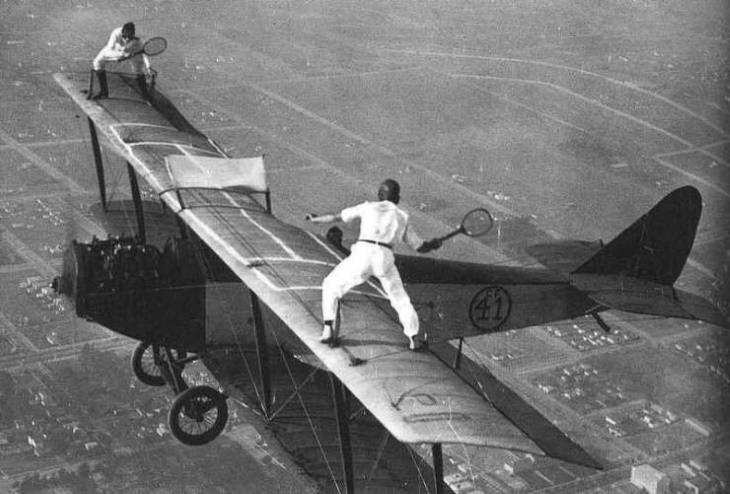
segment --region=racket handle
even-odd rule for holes
[[[464,231],[463,227],[461,227],[457,229],[444,236],[438,238],[438,240],[442,242],[464,232]]]

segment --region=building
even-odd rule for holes
[[[514,474],[530,470],[533,466],[535,460],[533,456],[529,454],[521,455],[513,454],[504,464],[504,469],[511,474],[515,475]]]
[[[683,486],[689,493],[694,494],[700,494],[706,492],[709,485],[709,483],[706,479],[700,478],[694,478],[690,479],[685,479],[683,482]]]
[[[685,418],[685,423],[690,427],[705,437],[709,437],[711,434],[711,429],[697,420],[693,418]]]
[[[671,479],[666,474],[656,469],[650,465],[646,464],[632,467],[631,474],[631,483],[636,486],[647,491],[650,494],[668,494],[670,490]]]

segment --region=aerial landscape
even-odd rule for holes
[[[6,0],[0,3],[0,422],[0,492],[333,492],[575,493],[726,492],[730,487],[730,144],[730,10],[724,1],[634,0],[345,1],[233,0]],[[424,240],[455,231],[466,212],[484,207],[494,220],[488,233],[479,236],[457,235],[423,256],[398,245],[396,255],[419,257],[399,263],[412,303],[431,340],[425,351],[411,352],[389,305],[375,302],[370,313],[362,300],[378,299],[378,285],[371,284],[342,298],[343,346],[319,344],[309,328],[269,329],[266,357],[261,358],[256,291],[268,320],[289,327],[305,315],[319,326],[319,269],[332,267],[305,249],[320,248],[336,260],[341,256],[328,228],[306,219],[373,199],[385,178],[401,183],[401,205]],[[202,304],[175,305],[177,294],[119,316],[133,322],[158,314],[166,338],[187,332],[187,320],[220,329],[205,336],[235,343],[200,351],[197,361],[175,347],[182,366],[150,386],[138,380],[145,338],[103,322],[118,317],[105,305],[98,312],[67,289],[68,246],[74,239],[89,250],[134,244],[142,236],[155,252],[181,251],[186,230],[208,244],[192,255],[191,296],[203,293]],[[634,300],[622,306],[587,296],[599,309],[566,301],[571,317],[542,317],[563,294],[526,289],[528,304],[476,281],[460,311],[461,288],[419,287],[437,281],[479,275],[477,264],[505,272],[571,273],[653,208],[672,202],[678,224],[702,209],[693,243],[669,217],[663,216],[668,249],[690,240],[689,256],[668,284],[675,301],[685,293],[701,297],[712,311],[693,298],[683,312]],[[278,242],[277,252],[236,269],[237,253],[216,243],[222,231],[195,225],[202,195],[173,195],[143,172],[173,146],[161,119],[168,119],[190,142],[179,147],[200,157],[254,158],[265,170],[273,219],[269,225],[239,204],[215,215],[242,215],[265,234],[306,243]],[[495,439],[450,440],[470,430],[468,412],[408,420],[407,410],[431,399],[426,386],[393,405],[416,438],[433,437],[442,422],[455,427],[436,449],[427,441],[405,441],[393,435],[393,418],[375,405],[378,392],[364,393],[363,376],[378,378],[399,367],[373,367],[382,348],[405,367],[403,379],[439,380],[418,366],[437,360],[457,369],[462,355],[486,409],[494,411]],[[165,37],[166,51],[150,59],[156,75],[147,98],[125,81],[126,63],[109,64],[110,97],[86,100],[92,60],[114,29],[131,20],[141,38]],[[306,286],[290,315],[250,284],[251,297],[241,298],[239,271],[264,269],[266,262],[299,261],[300,245],[315,267],[276,268]],[[175,412],[190,417],[189,405],[175,398],[189,387],[220,390],[228,406],[218,432],[203,440],[193,431],[183,445]],[[481,385],[487,381],[509,402],[530,404],[526,417],[545,417],[534,429],[511,415]],[[494,326],[479,326],[472,312],[477,304],[504,303],[509,308]],[[359,238],[355,224],[341,224],[345,249]],[[241,245],[268,246],[248,230],[240,232]],[[140,128],[117,132],[114,122],[131,121]],[[539,278],[553,288],[562,273]],[[342,443],[344,415],[349,423],[347,448]],[[550,441],[532,435],[550,426]],[[182,263],[173,270],[180,279],[189,274]],[[435,274],[408,267],[440,266]],[[121,291],[99,282],[112,297]],[[342,396],[350,411],[340,414]]]

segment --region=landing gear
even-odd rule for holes
[[[209,386],[195,386],[178,395],[169,411],[168,424],[173,435],[180,441],[188,445],[201,445],[209,442],[216,438],[223,430],[228,418],[228,410],[224,395]]]
[[[145,384],[152,386],[162,386],[167,382],[162,374],[161,365],[163,365],[163,359],[166,359],[168,353],[161,351],[160,346],[142,342],[135,348],[131,361],[133,372],[138,379]],[[173,363],[179,363],[186,359],[186,353],[170,349],[170,353],[173,357]],[[179,364],[184,367],[184,363]]]
[[[141,382],[153,386],[168,384],[177,396],[169,412],[168,423],[171,432],[181,442],[188,445],[203,445],[215,439],[224,429],[228,418],[228,409],[225,395],[210,386],[195,386],[189,388],[182,375],[185,364],[197,360],[197,355],[188,357],[185,352],[173,350],[159,345],[141,342],[134,351],[131,361],[134,373]]]

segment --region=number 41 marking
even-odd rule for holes
[[[496,329],[504,323],[509,316],[511,308],[511,300],[508,292],[501,287],[495,286],[490,286],[479,291],[472,299],[470,306],[470,318],[473,325],[479,329],[485,331],[490,331]]]

